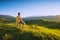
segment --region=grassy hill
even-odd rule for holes
[[[32,20],[26,21],[26,24],[29,25],[35,25],[44,26],[48,28],[55,29],[60,29],[60,22],[56,22],[44,20],[39,19],[41,20]]]
[[[56,29],[49,29],[45,27],[36,25],[30,25],[32,26],[26,25],[25,25],[24,29],[21,30],[15,27],[10,24],[9,26],[4,25],[6,26],[1,26],[0,29],[0,40],[60,40],[60,30]],[[14,24],[13,23],[13,25],[14,25]]]
[[[41,19],[50,21],[59,22],[60,22],[60,15],[52,15],[48,16],[34,16],[23,18],[25,20],[40,20]]]
[[[43,20],[36,20],[26,21],[25,20],[26,24],[22,30],[18,28],[17,27],[15,23],[15,20],[13,21],[10,20],[9,22],[8,19],[1,19],[0,24],[0,40],[60,40],[60,23],[56,22],[49,21]]]

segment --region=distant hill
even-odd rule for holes
[[[41,20],[32,20],[26,21],[24,22],[28,25],[35,25],[44,26],[48,28],[59,29],[60,29],[60,22],[59,22],[47,21],[43,20],[39,19]]]
[[[0,18],[11,19],[11,20],[15,19],[15,17],[8,15],[0,15]]]
[[[41,20],[49,21],[60,22],[60,15],[55,15],[57,16],[34,16],[23,18],[24,21],[33,20],[38,20],[43,19]],[[0,20],[2,18],[11,20],[15,20],[16,18],[12,16],[8,15],[0,15]]]
[[[15,17],[8,15],[0,15],[0,22],[6,23],[9,22],[15,22]]]
[[[40,20],[41,19],[49,21],[60,22],[60,15],[55,15],[57,16],[37,16],[27,17],[23,19],[27,21],[28,20]]]
[[[0,39],[3,40],[60,40],[60,23],[59,22],[55,22],[44,20],[43,21],[44,17],[46,20],[47,17],[50,18],[47,16],[43,17],[31,17],[33,19],[28,18],[30,17],[27,18],[22,18],[24,19],[26,23],[24,27],[22,28],[24,29],[19,29],[14,22],[17,22],[13,20],[15,20],[15,17],[10,16],[6,15],[1,15],[0,18]],[[52,19],[52,16],[51,17]],[[43,19],[42,20],[42,18],[43,18]],[[58,17],[58,19],[59,19],[59,18]],[[27,20],[29,21],[26,21]]]

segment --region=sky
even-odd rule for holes
[[[42,16],[55,15],[60,15],[60,0],[0,0],[0,15],[10,15],[16,17],[18,13],[19,12],[20,12],[22,17],[36,16]]]

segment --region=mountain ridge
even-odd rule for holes
[[[52,16],[34,16],[22,18],[24,21],[33,20],[40,20],[40,19],[49,21],[60,22],[60,15],[54,15],[56,16],[50,15]],[[0,18],[3,18],[11,20],[15,20],[17,18],[9,15],[0,15]]]

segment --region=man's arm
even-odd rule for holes
[[[22,24],[26,24],[25,23],[22,19],[21,17],[21,20]]]

